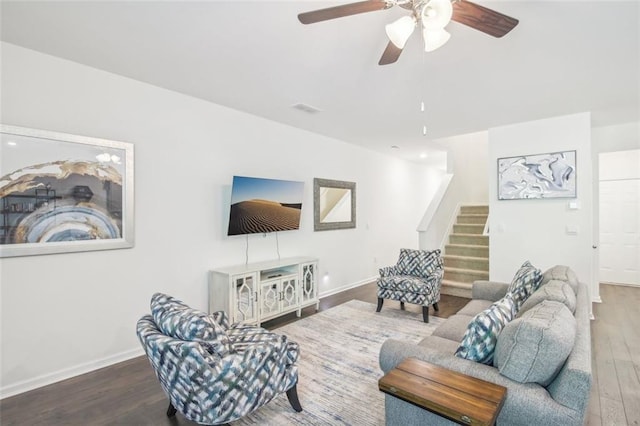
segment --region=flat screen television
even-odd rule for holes
[[[228,232],[228,236],[258,233],[266,233],[299,229],[304,187],[304,182],[237,176],[233,176]]]

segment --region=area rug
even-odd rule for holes
[[[422,321],[422,314],[384,307],[380,313],[375,313],[376,305],[356,300],[351,301],[279,328],[276,331],[299,343],[300,347],[298,395],[304,412],[295,413],[284,394],[245,418],[232,423],[234,425],[384,425],[384,394],[378,390],[377,382],[382,375],[378,362],[379,351],[383,342],[390,338],[416,342],[428,335],[445,320],[430,316],[428,325]]]

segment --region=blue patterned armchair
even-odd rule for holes
[[[302,411],[297,395],[296,387],[298,378],[296,362],[299,355],[298,343],[288,341],[286,336],[276,334],[259,327],[239,324],[229,325],[225,312],[217,312],[211,315],[192,309],[181,301],[161,293],[155,293],[151,300],[151,315],[146,315],[137,322],[137,334],[163,389],[170,401],[166,416],[173,417],[177,410],[189,420],[202,424],[212,425],[223,424],[240,418],[266,404],[279,394],[286,392],[289,401],[295,411]]]
[[[377,313],[382,309],[384,299],[388,299],[400,301],[401,306],[404,310],[404,303],[422,305],[423,322],[428,322],[428,307],[432,304],[437,312],[440,298],[440,290],[444,269],[443,263],[439,249],[430,251],[406,249],[401,249],[399,259],[396,265],[379,269],[380,277],[377,281],[378,289],[377,294],[378,298]]]

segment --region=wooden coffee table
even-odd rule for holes
[[[494,425],[506,397],[506,388],[502,386],[453,371],[413,358],[407,358],[379,380],[379,389],[388,394],[406,401],[463,425]]]

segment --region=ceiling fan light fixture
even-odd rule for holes
[[[430,52],[435,50],[441,47],[449,40],[451,35],[446,30],[442,29],[435,30],[423,29],[423,37],[425,49],[425,52]]]
[[[400,18],[392,23],[385,26],[386,33],[389,39],[394,45],[400,49],[403,49],[408,39],[413,32],[417,22],[413,16],[405,16]]]
[[[452,4],[450,0],[429,0],[423,7],[420,13],[422,24],[425,29],[434,30],[443,29],[451,20],[453,12]]]

